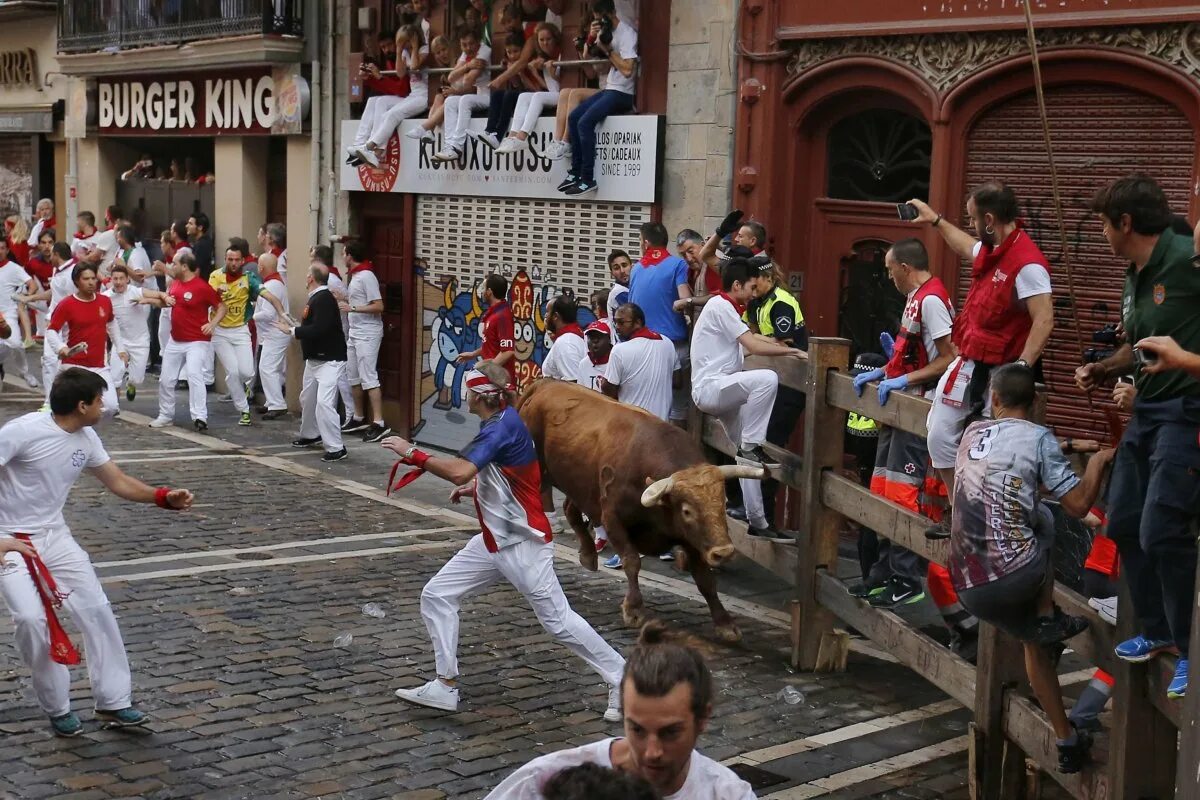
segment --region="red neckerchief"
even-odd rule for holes
[[[68,593],[60,591],[47,567],[39,556],[22,556],[45,611],[50,638],[50,656],[54,662],[66,665],[75,665],[81,663],[80,655],[61,625],[55,612],[55,608],[60,608]],[[18,533],[16,538],[27,543],[32,539],[29,535]]]
[[[347,277],[347,281],[355,274],[360,272],[373,270],[373,266],[371,262],[365,260],[349,270]]]
[[[671,254],[665,248],[653,247],[649,247],[643,254],[641,261],[642,267],[648,267],[656,265],[665,260]]]
[[[486,324],[491,317],[499,313],[503,310],[508,310],[509,306],[508,301],[501,301],[489,307],[482,316],[482,321]]]
[[[226,271],[225,276],[227,284],[234,283],[241,279],[244,273],[240,271],[236,274]]]
[[[598,366],[603,365],[608,363],[611,353],[611,349],[607,355],[601,360],[596,360],[590,351],[587,354],[590,361],[594,366]]]
[[[264,279],[264,282],[274,280],[278,281],[282,283],[282,278],[278,272],[273,272]]]
[[[635,331],[626,341],[631,341],[635,339],[641,338],[653,340],[661,340],[663,336],[644,326]]]
[[[999,264],[1007,253],[1023,233],[1023,224],[1021,220],[1017,220],[1015,230],[998,246],[990,248],[984,246],[981,251],[981,256],[973,270],[972,277],[977,277],[989,271]]]
[[[75,238],[81,241],[89,240],[94,237],[99,233],[99,229],[94,229],[91,234],[85,235],[81,235],[77,232]]]
[[[583,338],[583,331],[577,323],[572,323],[559,328],[554,334],[554,339],[557,340],[561,338],[564,334],[572,334]]]
[[[49,229],[57,229],[56,221],[56,217],[52,217],[47,220],[43,221],[42,231]]]
[[[331,265],[327,268],[330,270],[330,273],[336,276],[341,280],[342,278],[341,272],[339,271],[337,267]]]
[[[283,254],[284,250],[276,246],[272,246],[270,249],[270,253],[276,256],[277,258]]]
[[[736,301],[724,291],[717,292],[717,296],[723,298],[730,303],[734,307],[738,314],[740,316],[746,312],[746,307]]]

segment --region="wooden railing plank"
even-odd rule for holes
[[[799,359],[758,356],[751,355],[744,359],[743,370],[760,369],[767,369],[778,373],[781,386],[787,386],[798,391],[804,391],[808,379],[809,361]]]
[[[1104,762],[1098,759],[1088,763],[1080,773],[1064,774],[1058,771],[1056,737],[1047,717],[1027,698],[1012,690],[1005,693],[1003,708],[1003,725],[1006,736],[1017,744],[1025,754],[1075,798],[1079,800],[1108,800],[1110,785]],[[1167,800],[1168,796],[1157,796]]]
[[[928,540],[923,533],[931,523],[929,519],[872,493],[868,488],[840,474],[830,472],[821,476],[821,500],[827,507],[927,559],[944,566],[948,557],[948,540]]]
[[[739,554],[750,559],[785,580],[793,580],[796,572],[798,556],[797,543],[772,540],[749,535],[746,524],[731,519],[728,524],[730,538]]]

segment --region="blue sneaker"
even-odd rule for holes
[[[1178,661],[1174,677],[1168,687],[1167,692],[1167,697],[1173,699],[1183,698],[1186,694],[1188,681],[1189,667],[1189,659],[1180,658]]]
[[[1117,645],[1114,649],[1116,656],[1126,661],[1134,663],[1142,663],[1150,660],[1160,653],[1170,651],[1175,647],[1173,642],[1162,640],[1150,640],[1140,635]]]
[[[83,726],[80,720],[76,714],[71,711],[64,715],[50,718],[50,722],[56,736],[67,738],[79,736],[83,731]]]
[[[615,554],[602,563],[606,568],[615,569],[620,569],[622,566],[622,561],[619,554]]]
[[[101,721],[104,728],[120,728],[144,725],[149,719],[148,715],[132,707],[111,711],[96,709],[95,714],[97,720]]]

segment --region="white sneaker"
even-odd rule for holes
[[[501,143],[497,136],[493,133],[489,131],[483,131],[479,132],[472,132],[476,140],[485,144],[494,150],[498,149]]]
[[[172,426],[174,423],[173,419],[159,416],[149,423],[149,427],[154,428],[163,428]]]
[[[518,153],[524,150],[527,145],[527,140],[523,140],[510,136],[505,139],[495,151],[499,154],[509,154]]]
[[[457,710],[459,694],[457,688],[448,686],[439,679],[434,679],[417,689],[397,689],[394,694],[402,700],[419,705],[452,712]]]
[[[555,161],[561,160],[570,156],[571,152],[570,144],[566,141],[552,140],[543,153],[544,157],[550,160]]]
[[[1107,622],[1115,626],[1117,621],[1117,609],[1118,597],[1110,598],[1093,598],[1089,599],[1088,604],[1098,612],[1099,616]]]
[[[363,146],[355,150],[361,158],[373,167],[377,167],[380,165],[380,161],[374,150],[373,150],[367,146]]]
[[[31,373],[26,373],[23,377],[28,387],[32,389],[38,388],[39,383],[35,376]]]
[[[404,134],[406,138],[418,141],[427,140],[433,140],[434,136],[433,132],[420,126],[418,126],[409,130]]]
[[[610,722],[620,722],[623,718],[621,696],[621,689],[618,684],[617,686],[610,686],[608,696],[608,706],[603,715],[604,720]]]
[[[447,148],[436,153],[433,157],[434,161],[445,162],[456,161],[460,156],[460,152],[456,149],[448,147]]]

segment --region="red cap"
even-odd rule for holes
[[[585,335],[592,332],[600,332],[607,336],[611,336],[611,328],[606,320],[601,319],[593,322],[585,328]]]

